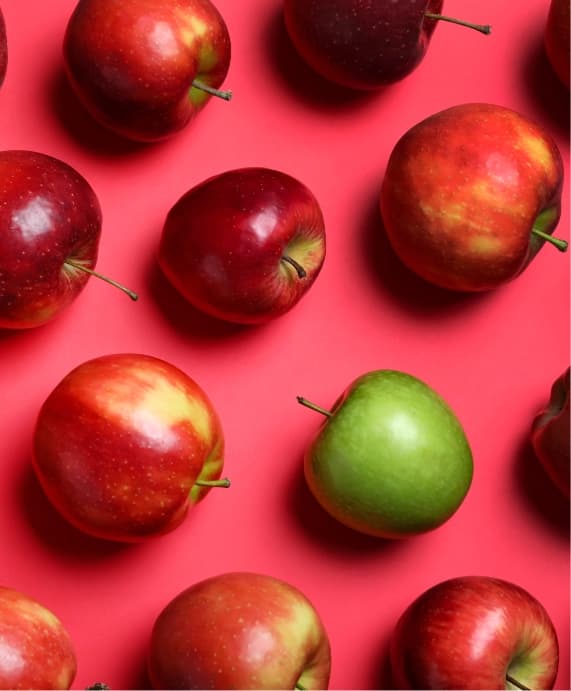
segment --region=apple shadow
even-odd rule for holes
[[[380,690],[384,689],[389,690],[397,688],[394,683],[393,679],[390,656],[390,651],[392,632],[384,636],[378,647],[380,653],[378,657],[380,661],[379,667],[374,671],[371,688]]]

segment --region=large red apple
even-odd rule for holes
[[[515,584],[494,578],[473,576],[455,578],[442,582],[426,591],[409,606],[398,621],[391,644],[391,661],[394,683],[400,689],[552,689],[555,682],[558,666],[558,644],[555,629],[544,607],[529,593]]]
[[[541,127],[522,115],[501,106],[479,103],[471,103],[452,107],[430,116],[407,131],[393,148],[383,181],[380,199],[385,231],[396,253],[409,268],[427,280],[445,288],[462,291],[481,291],[496,287],[521,273],[548,239],[564,251],[568,243],[551,237],[560,217],[563,168],[560,152],[551,136]]]
[[[322,212],[315,197],[301,182],[282,172],[264,168],[246,168],[224,172],[203,182],[186,193],[172,208],[167,217],[160,242],[158,259],[160,267],[177,290],[196,307],[219,318],[239,323],[261,323],[277,317],[293,307],[310,288],[321,269],[325,254],[325,232]]]
[[[5,22],[3,14],[0,7],[0,87],[4,81],[6,73],[7,65],[8,52],[7,47],[7,40]]]
[[[101,231],[101,211],[96,195],[86,180],[69,165],[53,157],[31,151],[14,150],[0,152],[0,303],[0,328],[18,329],[38,326],[50,320],[73,301],[84,287],[90,275],[102,276],[94,271]],[[137,295],[108,279],[104,279],[123,289],[134,300]]]
[[[10,588],[0,587],[0,689],[69,689],[75,677],[77,664],[73,645],[69,634],[59,619],[51,611],[31,597]]]
[[[535,453],[549,476],[566,497],[570,498],[570,369],[568,369],[554,381],[551,390],[550,399],[546,407],[536,417],[532,425],[531,440]]]
[[[212,486],[228,486],[228,480],[219,480],[223,465],[223,437],[219,420],[210,401],[199,385],[178,368],[158,358],[136,354],[114,354],[100,357],[81,364],[67,375],[51,393],[41,408],[35,429],[33,465],[46,495],[65,518],[78,528],[94,536],[119,541],[134,541],[171,531],[182,522],[190,507],[204,497]]]
[[[561,81],[569,88],[570,84],[570,14],[571,4],[570,0],[551,0],[544,36],[544,43],[547,56],[554,70]]]
[[[323,624],[311,603],[296,587],[272,577],[251,573],[227,573],[199,582],[182,592],[169,603],[157,618],[152,633],[148,665],[152,686],[159,689],[327,689],[330,672],[330,646]]]
[[[85,107],[99,122],[120,134],[135,140],[150,141],[165,138],[183,128],[206,103],[212,94],[229,99],[230,92],[218,90],[228,71],[231,51],[229,34],[223,18],[210,0],[79,0],[68,24],[63,46],[65,67],[72,86]]]

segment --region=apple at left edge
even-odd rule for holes
[[[401,689],[467,690],[484,689],[552,689],[556,680],[559,661],[559,645],[556,631],[547,611],[537,599],[523,588],[511,582],[487,576],[466,576],[448,579],[429,588],[408,606],[398,621],[391,640],[390,657],[394,688]]]
[[[563,84],[569,89],[570,85],[570,37],[571,29],[570,24],[571,4],[570,0],[551,0],[544,35],[544,43],[546,54],[553,69]]]
[[[63,45],[64,65],[72,87],[81,102],[98,122],[125,137],[143,142],[164,139],[182,129],[206,104],[213,95],[229,101],[232,92],[219,89],[228,72],[231,54],[230,38],[227,27],[220,13],[210,0],[79,0],[66,29]]]
[[[210,400],[198,384],[185,373],[166,361],[147,355],[125,353],[102,356],[81,364],[64,377],[44,402],[38,416],[33,437],[33,468],[47,497],[64,518],[77,528],[95,537],[122,542],[134,542],[169,532],[181,524],[191,507],[204,498],[213,487],[229,487],[230,481],[220,477],[223,466],[224,440],[220,421]]]
[[[0,152],[0,287],[0,328],[9,329],[31,328],[48,322],[73,301],[85,286],[90,276],[94,275],[122,290],[136,301],[137,295],[116,282],[94,271],[101,233],[102,215],[98,199],[88,182],[72,167],[60,160],[41,153],[23,150],[10,150]]]
[[[331,660],[330,644],[324,626],[316,610],[306,596],[294,586],[274,577],[256,573],[234,572],[217,575],[194,584],[175,597],[160,613],[153,627],[148,658],[148,671],[154,689],[328,689]]]
[[[7,41],[6,29],[4,17],[0,7],[0,87],[3,83],[5,78],[7,67],[8,54]]]

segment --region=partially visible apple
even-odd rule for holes
[[[410,605],[399,619],[392,639],[390,656],[394,683],[398,689],[552,689],[555,682],[558,666],[558,643],[555,629],[545,608],[526,590],[510,582],[485,576],[456,577],[440,583],[427,590]]]
[[[148,662],[149,675],[154,689],[327,689],[330,673],[330,646],[326,632],[316,611],[305,595],[292,585],[272,577],[253,573],[226,573],[199,582],[185,590],[172,600],[159,615],[153,627]]]
[[[229,481],[221,478],[224,443],[220,422],[212,404],[198,384],[178,368],[160,359],[141,354],[115,354],[100,357],[79,365],[62,380],[45,401],[40,411],[34,432],[33,463],[37,476],[48,498],[65,519],[84,532],[104,539],[132,542],[171,531],[183,521],[190,507],[204,497],[212,486],[229,486]]]
[[[550,399],[546,407],[536,417],[532,425],[531,440],[535,453],[549,476],[566,497],[570,499],[570,417],[571,413],[570,404],[570,367],[554,381],[551,390]]]
[[[524,270],[547,240],[564,251],[568,243],[551,236],[560,219],[563,166],[560,152],[548,132],[524,116],[504,107],[482,103],[469,103],[452,107],[430,116],[407,131],[392,150],[382,185],[380,203],[386,233],[396,253],[407,266],[425,279],[442,287],[460,291],[481,291],[494,288],[514,278]]]
[[[0,87],[3,83],[6,75],[8,54],[6,30],[4,16],[0,7]]]
[[[231,92],[219,90],[229,68],[231,51],[229,34],[222,16],[210,0],[79,0],[67,26],[63,47],[65,68],[71,84],[79,99],[96,120],[119,134],[134,140],[149,141],[163,139],[182,129],[204,106],[212,94],[230,100]]]
[[[305,185],[285,173],[265,168],[254,167],[228,171],[210,178],[188,191],[169,211],[160,242],[158,257],[160,267],[173,286],[194,306],[216,317],[229,321],[249,324],[265,322],[291,309],[311,287],[321,269],[325,254],[325,232],[323,216],[317,200]]]
[[[10,588],[0,587],[0,689],[69,689],[75,677],[77,666],[73,643],[62,623],[52,612],[33,598]]]
[[[570,0],[551,0],[544,36],[544,43],[547,56],[556,74],[565,86],[570,87],[570,12],[571,4]]]
[[[404,538],[434,529],[450,518],[460,506],[471,484],[473,469],[472,454],[462,426],[453,412],[441,397],[425,383],[407,373],[391,370],[378,370],[360,376],[344,391],[329,412],[299,396],[299,402],[325,415],[327,419],[305,454],[305,475],[309,488],[322,507],[340,522],[358,531],[382,538]]]

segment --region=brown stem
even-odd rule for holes
[[[281,260],[291,265],[295,269],[297,273],[300,279],[306,278],[307,274],[304,268],[296,260],[291,257],[287,255],[282,255]]]
[[[489,35],[491,32],[491,25],[484,25],[476,24],[462,20],[447,16],[426,12],[425,17],[435,20],[448,22],[460,25],[477,31],[484,34]]]
[[[523,691],[531,691],[530,688],[524,685],[520,682],[507,673],[506,676],[506,680],[511,684],[517,688],[522,690]]]
[[[299,403],[304,406],[318,412],[323,415],[328,417],[332,417],[333,413],[323,408],[300,396],[295,397]]]
[[[532,233],[555,246],[559,251],[565,252],[568,247],[567,241],[561,239],[550,235],[539,229],[534,227],[532,230]]]
[[[215,96],[224,100],[229,101],[231,100],[233,95],[231,90],[221,90],[214,88],[198,79],[192,81],[192,86],[213,96]]]
[[[195,485],[202,487],[207,487],[211,488],[215,487],[230,488],[231,484],[230,480],[227,478],[216,480],[196,480]]]
[[[65,263],[69,266],[89,274],[106,282],[121,290],[125,293],[134,301],[138,301],[138,294],[119,283],[81,264],[68,259]]]

